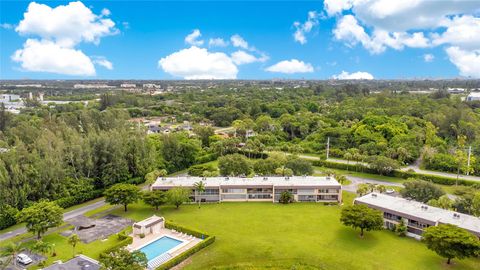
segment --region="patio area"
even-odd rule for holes
[[[161,246],[158,247],[154,246],[152,249],[159,253],[153,255],[153,257],[149,258],[148,267],[149,269],[153,269],[170,260],[198,244],[202,239],[183,233],[168,229],[164,227],[164,219],[161,217],[154,216],[137,223],[133,224],[133,232],[130,236],[133,238],[133,242],[127,246],[127,250],[132,251],[144,249],[145,247],[155,243],[160,244],[160,238],[167,237],[179,242],[176,246],[163,247]],[[161,249],[165,247],[165,251]]]

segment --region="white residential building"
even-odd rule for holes
[[[355,199],[353,204],[363,204],[374,209],[379,210],[383,213],[384,221],[384,226],[391,229],[402,221],[407,225],[408,235],[419,239],[425,228],[442,224],[452,224],[468,231],[480,238],[480,218],[465,214],[430,206],[423,203],[407,199],[374,192]]]
[[[161,190],[165,191],[177,187],[184,187],[192,190],[191,201],[215,202],[230,201],[257,201],[278,202],[282,192],[287,191],[293,195],[295,201],[302,202],[333,202],[338,203],[342,201],[342,192],[341,185],[332,177],[299,176],[285,177],[281,176],[267,177],[255,177],[251,178],[239,177],[180,177],[158,178],[151,188],[153,190]],[[205,191],[198,195],[194,189],[194,184],[201,181],[205,184]]]

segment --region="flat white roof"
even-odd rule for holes
[[[430,206],[420,202],[415,201],[374,192],[355,199],[355,201],[378,207],[411,216],[430,221],[436,224],[452,224],[480,235],[480,218],[465,214]],[[454,218],[454,214],[459,215]]]
[[[277,176],[273,177],[254,177],[250,178],[242,177],[209,177],[205,178],[201,177],[195,177],[185,176],[183,177],[171,177],[165,178],[159,177],[152,186],[152,188],[177,186],[192,187],[196,182],[203,181],[206,187],[213,187],[244,186],[263,186],[296,187],[310,187],[314,186],[323,187],[342,187],[333,177],[297,176],[287,177],[281,177]]]
[[[153,215],[153,216],[143,220],[135,223],[137,225],[143,227],[148,227],[152,225],[160,222],[164,220],[164,218],[163,217],[159,217],[155,215]]]

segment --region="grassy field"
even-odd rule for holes
[[[191,257],[184,269],[386,269],[473,269],[478,269],[480,260],[455,260],[453,266],[447,266],[442,258],[427,249],[424,244],[410,238],[401,238],[388,231],[368,232],[363,240],[356,231],[339,223],[340,206],[328,206],[312,203],[297,203],[286,205],[267,203],[236,203],[204,204],[200,209],[195,205],[182,205],[179,211],[170,206],[162,207],[159,213],[140,203],[129,207],[129,211],[125,214],[121,208],[113,210],[114,214],[125,216],[139,221],[153,214],[161,215],[174,222],[211,233],[217,237],[214,244]],[[353,195],[345,193],[346,205],[352,201]]]

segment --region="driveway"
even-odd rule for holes
[[[346,176],[347,179],[351,181],[351,184],[342,186],[342,189],[351,192],[356,193],[359,184],[363,184],[368,183],[379,185],[390,186],[403,187],[403,185],[399,183],[389,182],[385,181],[381,181],[373,179],[357,177],[353,176]]]

